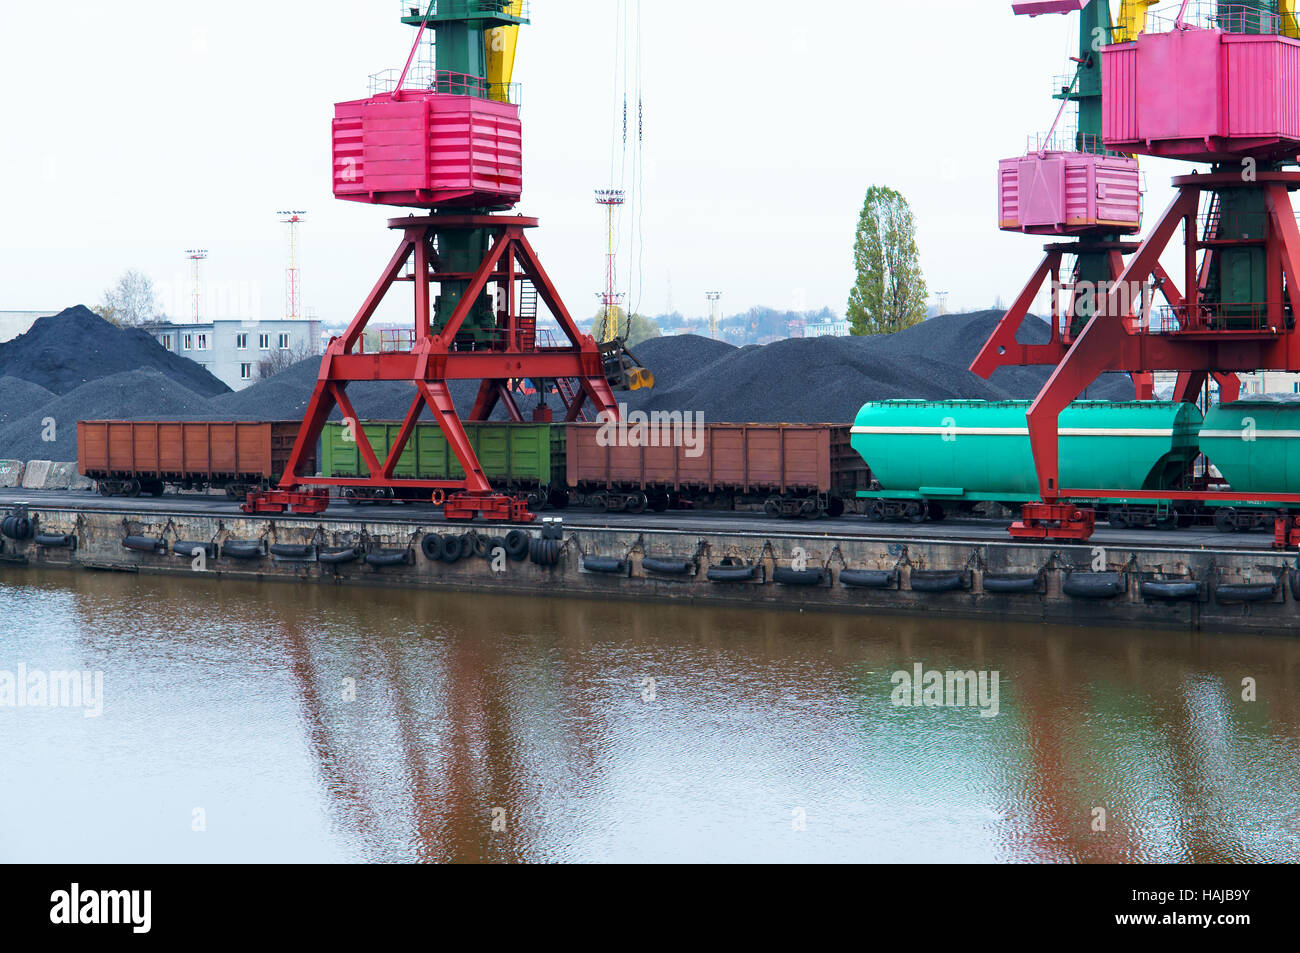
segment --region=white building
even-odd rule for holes
[[[851,331],[849,322],[845,319],[838,319],[831,322],[807,325],[804,330],[804,337],[811,338],[830,336],[841,337],[849,336]]]
[[[52,316],[60,312],[36,311],[0,311],[0,343],[5,343],[29,331],[36,321],[43,318]]]
[[[321,353],[320,324],[319,320],[250,320],[230,319],[199,323],[162,323],[148,325],[145,329],[166,349],[195,361],[234,390],[242,390],[259,380],[258,364],[275,356],[295,361]]]

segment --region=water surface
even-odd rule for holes
[[[844,616],[93,574],[50,573],[0,568],[0,672],[103,672],[103,715],[80,709],[0,706],[0,861],[1058,861],[1280,861],[1300,859],[1300,640],[976,623],[910,617]],[[904,708],[893,704],[894,672],[926,669],[999,673],[998,715],[984,718],[979,708]],[[1257,701],[1241,699],[1247,678],[1257,682]]]

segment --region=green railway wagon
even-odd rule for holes
[[[967,508],[980,501],[1012,505],[1040,499],[1027,424],[1028,402],[951,401],[947,402],[890,401],[867,403],[858,414],[853,431],[853,446],[871,469],[876,486],[858,495],[870,501],[867,512],[875,518],[900,517],[922,520],[928,515],[942,517],[946,505]],[[1202,421],[1199,410],[1189,404],[1158,402],[1076,402],[1062,413],[1060,421],[1060,477],[1064,485],[1098,490],[1177,489],[1198,453],[1198,434]],[[1121,501],[1110,506],[1117,520],[1130,511],[1166,521],[1171,505]]]
[[[1222,532],[1237,532],[1272,525],[1273,514],[1280,508],[1277,504],[1253,503],[1232,499],[1233,493],[1252,494],[1294,493],[1300,485],[1300,404],[1289,401],[1245,400],[1212,407],[1206,415],[1200,438],[1201,450],[1231,488],[1215,499],[1214,523]]]
[[[488,480],[499,491],[528,493],[532,506],[539,507],[547,502],[559,503],[565,478],[565,429],[562,425],[488,422],[463,424]],[[440,428],[434,424],[417,425],[394,471],[396,479],[459,480],[466,476]],[[369,473],[352,433],[343,423],[329,423],[322,433],[323,476],[334,479],[367,478]],[[380,461],[384,461],[401,430],[402,423],[378,421],[360,425]],[[371,496],[361,484],[346,495],[354,500]]]

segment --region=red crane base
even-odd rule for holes
[[[241,505],[241,510],[248,515],[265,514],[281,514],[287,512],[302,514],[318,514],[323,512],[329,507],[330,499],[328,488],[302,491],[287,491],[279,489],[273,489],[268,491],[255,491],[248,494],[246,502]]]
[[[525,501],[502,494],[478,495],[471,493],[458,493],[447,498],[444,507],[445,519],[457,521],[467,521],[479,516],[490,521],[522,523],[530,523],[535,521],[536,517],[529,509]]]
[[[1022,507],[1022,518],[1010,527],[1010,534],[1013,538],[1031,540],[1053,540],[1086,541],[1095,533],[1096,515],[1094,510],[1066,504],[1032,503]]]
[[[514,381],[555,381],[566,406],[566,420],[583,419],[586,403],[617,420],[619,409],[605,376],[601,351],[594,338],[581,332],[524,234],[537,220],[518,216],[467,214],[437,214],[390,220],[389,227],[403,234],[400,245],[345,334],[331,341],[279,490],[251,495],[245,512],[283,512],[287,507],[328,505],[328,489],[303,494],[299,488],[342,486],[400,490],[408,495],[428,491],[435,505],[444,501],[447,518],[532,521],[525,502],[493,491],[453,402],[449,386],[452,381],[480,381],[479,393],[469,416],[473,421],[487,421],[499,403],[517,423],[525,419],[513,396]],[[348,385],[373,381],[406,382],[413,386],[412,402],[400,430],[381,460],[347,394]],[[426,411],[441,430],[465,478],[443,480],[402,479],[397,476],[399,462]],[[325,478],[303,473],[326,423],[336,408],[352,427],[359,455],[370,475],[352,479]],[[396,345],[367,350],[366,329],[389,290],[400,280],[414,288],[414,326]],[[439,237],[458,232],[488,232],[492,247],[473,272],[458,272],[438,254]],[[563,341],[539,340],[536,312],[523,307],[524,281],[530,283],[561,329]],[[433,322],[434,286],[449,282],[464,288],[454,311],[441,327]],[[472,310],[485,300],[494,300],[495,326],[460,335]]]
[[[1300,548],[1300,517],[1288,516],[1283,518],[1278,518],[1275,522],[1275,533],[1274,548],[1280,550],[1296,549]]]

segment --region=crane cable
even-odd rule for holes
[[[621,228],[616,231],[614,253],[619,258],[627,249],[629,284],[625,313],[629,326],[631,315],[639,311],[644,288],[644,172],[643,151],[645,119],[642,85],[643,81],[641,0],[617,0],[615,7],[615,32],[612,85],[614,104],[610,142],[610,183],[626,195],[630,192],[630,207],[626,235]]]

